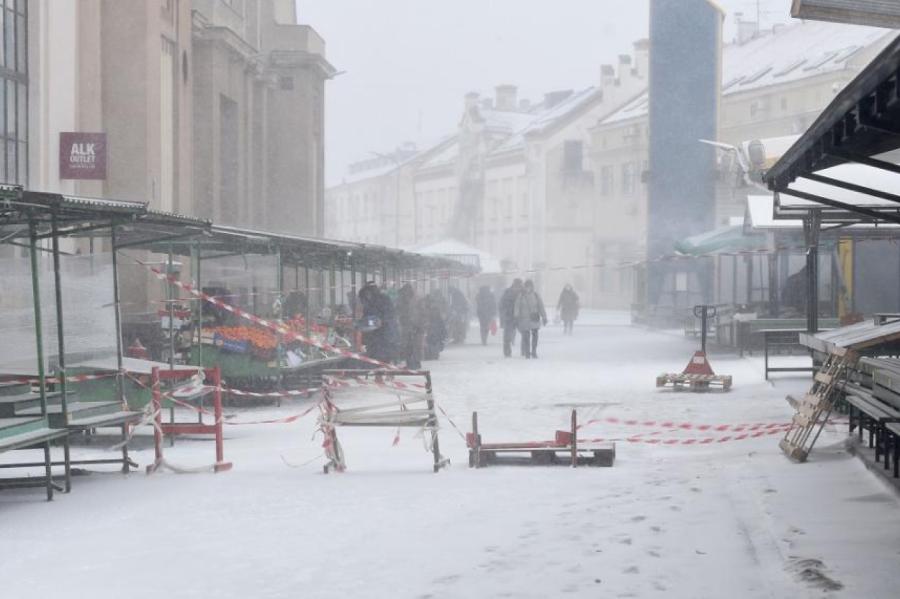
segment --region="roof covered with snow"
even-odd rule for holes
[[[475,247],[454,239],[447,239],[427,245],[416,247],[412,251],[419,254],[460,260],[469,265],[471,256],[477,258],[482,274],[497,274],[502,273],[502,266],[500,260],[488,253]]]
[[[489,154],[511,151],[522,147],[527,136],[548,131],[581,109],[602,97],[598,87],[589,87],[579,91],[569,92],[558,92],[558,95],[568,94],[562,99],[550,104],[543,102],[523,111],[506,111],[477,107],[478,115],[482,120],[487,131],[500,134],[502,138],[498,144],[488,150]],[[441,166],[455,162],[459,154],[459,142],[454,141],[432,156],[422,164],[424,168]]]
[[[897,34],[886,29],[815,21],[799,21],[790,25],[766,33],[744,44],[731,43],[724,47],[722,62],[722,92],[725,96],[802,80],[846,69],[848,63],[864,49]],[[649,107],[648,92],[641,96],[603,120],[602,124],[611,124],[646,115]]]

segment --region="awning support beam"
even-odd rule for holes
[[[897,174],[900,174],[900,166],[886,161],[869,157],[853,152],[841,150],[832,147],[826,154],[832,157],[883,170]]]
[[[875,197],[900,204],[900,196],[852,183],[813,173],[802,175],[802,178],[854,192]]]
[[[893,223],[900,224],[900,215],[893,213],[883,212],[849,204],[826,198],[816,195],[792,189],[783,189],[779,193],[785,193],[798,198],[834,208],[869,217],[877,221],[879,220]]]

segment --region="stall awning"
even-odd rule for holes
[[[900,28],[900,5],[894,0],[793,0],[792,9],[792,16],[796,18],[836,22],[892,28]]]
[[[822,216],[822,223],[849,224],[864,222],[885,222],[900,223],[900,141],[900,39],[895,38],[877,58],[837,96],[810,128],[764,176],[768,186],[776,195],[775,218],[798,218],[814,210]]]
[[[675,244],[675,250],[681,255],[698,256],[719,253],[762,251],[769,248],[768,236],[762,233],[745,233],[743,225],[734,225],[719,228],[687,238]]]

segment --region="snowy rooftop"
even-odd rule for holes
[[[590,87],[572,93],[555,103],[549,105],[545,103],[538,104],[527,111],[504,111],[493,109],[479,108],[479,114],[484,120],[485,126],[488,131],[506,135],[499,144],[490,150],[491,154],[514,150],[522,147],[527,135],[542,132],[599,97],[598,87]],[[459,154],[459,142],[453,142],[422,164],[425,168],[444,165],[454,162]]]
[[[489,253],[454,239],[446,239],[435,243],[424,246],[414,248],[412,251],[419,254],[433,256],[439,256],[447,258],[477,256],[482,274],[497,274],[502,272],[501,261]]]
[[[724,47],[722,90],[723,95],[737,94],[764,87],[785,84],[845,69],[848,62],[862,50],[896,33],[885,29],[814,21],[800,21],[773,32],[768,32],[755,39],[743,44],[729,44]],[[646,115],[648,111],[648,97],[646,93],[603,120],[602,124],[610,124]]]

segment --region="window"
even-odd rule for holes
[[[600,182],[600,192],[601,196],[607,197],[612,193],[613,185],[613,168],[609,165],[601,167]]]
[[[0,34],[3,38],[0,42],[0,182],[26,185],[28,176],[27,153],[28,129],[27,16],[27,3],[23,0],[14,1],[8,0],[0,4]]]
[[[581,171],[583,166],[583,143],[579,140],[569,140],[564,142],[563,167],[563,171],[572,173]]]
[[[629,195],[634,192],[635,184],[635,169],[633,163],[626,163],[622,165],[622,174],[621,189],[623,194]]]

